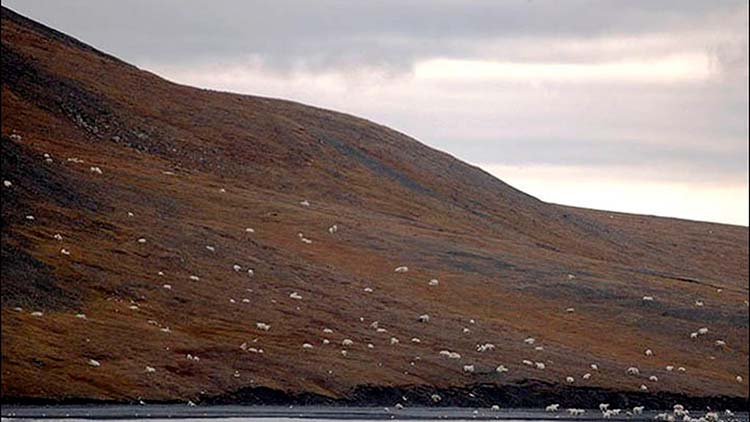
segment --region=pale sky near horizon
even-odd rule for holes
[[[748,225],[748,2],[731,0],[703,1],[553,1],[527,0],[466,2],[442,0],[352,2],[343,0],[307,1],[172,0],[119,2],[112,0],[12,0],[3,5],[170,80],[200,87],[288,99],[358,115],[388,126],[482,168],[510,184],[545,201],[592,208]]]

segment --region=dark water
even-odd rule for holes
[[[329,421],[333,420],[366,421],[398,420],[451,421],[498,420],[511,421],[530,421],[534,422],[567,420],[594,421],[603,419],[600,410],[587,410],[583,416],[570,416],[566,410],[552,413],[539,409],[503,409],[499,410],[466,408],[405,408],[401,409],[377,407],[319,407],[315,406],[295,407],[263,406],[197,406],[191,407],[183,405],[115,405],[111,406],[2,406],[2,421],[37,420],[113,420],[128,421],[141,420],[183,422],[211,419],[218,420],[229,420],[237,422],[259,420],[266,422],[285,422],[303,419],[307,421]],[[628,415],[624,409],[621,414],[607,419],[613,421],[652,421],[660,411],[647,410],[641,415]],[[748,413],[738,413],[732,417],[728,416],[722,411],[719,416],[725,421],[748,421]],[[696,418],[704,416],[705,412],[692,411],[690,415]]]

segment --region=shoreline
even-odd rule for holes
[[[2,418],[9,419],[19,418],[54,419],[66,418],[75,419],[107,419],[111,420],[156,419],[170,419],[187,420],[200,419],[257,418],[278,420],[310,419],[323,420],[498,420],[543,421],[560,420],[579,421],[602,420],[602,413],[597,409],[587,409],[583,415],[570,415],[564,408],[557,412],[547,412],[543,409],[506,409],[494,410],[486,408],[464,408],[446,407],[440,408],[406,407],[402,409],[377,407],[273,406],[190,406],[182,405],[126,405],[92,406],[2,407]],[[632,414],[624,409],[620,414],[607,418],[613,420],[643,421],[654,420],[655,416],[665,410],[647,410],[640,414]],[[748,412],[737,412],[729,419],[721,410],[720,415],[727,420],[748,422]],[[705,412],[693,411],[691,415],[702,416]]]
[[[691,396],[683,393],[618,391],[592,387],[575,387],[527,380],[515,385],[474,384],[461,387],[447,387],[441,388],[425,385],[388,386],[360,385],[349,391],[341,397],[332,397],[306,392],[283,391],[266,387],[248,387],[217,395],[204,395],[190,398],[163,400],[149,400],[146,396],[142,400],[151,405],[184,405],[189,401],[202,406],[323,406],[330,408],[392,407],[397,404],[425,408],[489,408],[494,405],[504,408],[528,409],[543,408],[552,403],[558,403],[562,409],[573,408],[598,408],[599,403],[609,403],[612,408],[628,409],[638,405],[653,409],[671,409],[674,404],[681,404],[688,408],[707,410],[735,410],[748,409],[750,401],[747,397],[729,396]],[[98,399],[75,397],[56,398],[0,397],[0,403],[4,406],[119,406],[138,405],[141,398],[125,399]]]

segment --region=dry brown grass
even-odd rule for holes
[[[340,396],[359,384],[457,386],[477,382],[512,384],[527,378],[560,383],[570,374],[577,384],[631,391],[646,383],[652,391],[748,397],[748,387],[733,380],[740,373],[748,380],[748,228],[569,208],[542,203],[473,168],[401,134],[362,119],[284,101],[206,91],[176,85],[77,44],[3,10],[2,177],[14,183],[2,191],[2,397],[173,399],[259,386]],[[524,367],[522,358],[548,362],[545,372]],[[704,339],[690,341],[688,334],[703,325],[712,329]],[[437,356],[442,348],[461,352],[460,363]],[[253,279],[231,270],[234,263],[256,269]],[[585,384],[580,378],[595,361],[602,368]],[[339,354],[344,337],[356,341],[346,358]],[[474,347],[487,341],[497,345],[495,352],[477,353]],[[239,350],[243,342],[266,350],[262,355]],[[522,341],[533,335],[545,351],[535,351]],[[625,367],[640,366],[643,377],[625,376]],[[466,375],[460,366],[474,362],[479,374]],[[685,374],[663,370],[667,363],[688,368]],[[368,326],[376,319],[389,332],[380,334]],[[256,330],[257,320],[272,324],[270,332]],[[428,325],[415,322],[422,312],[432,315]],[[723,351],[711,345],[720,337],[729,343]],[[499,363],[510,367],[506,375],[492,372]],[[409,265],[406,275],[392,272],[399,265]],[[314,241],[308,245],[298,240],[299,231]],[[646,293],[658,298],[651,304],[640,301]],[[103,363],[98,369],[86,364],[91,357]],[[326,229],[336,222],[340,231],[331,236]],[[288,297],[293,290],[304,296],[301,302]],[[102,176],[88,171],[91,165],[102,167]],[[201,357],[199,364],[186,360],[188,353]],[[430,278],[439,278],[440,287],[426,286]],[[645,380],[651,373],[660,376],[657,384]],[[706,301],[702,309],[692,305],[698,297]],[[391,335],[401,339],[397,346],[387,344]],[[650,359],[642,354],[647,347],[657,354]],[[304,341],[316,345],[310,352],[302,349]],[[68,157],[83,159],[84,165],[65,161]],[[42,154],[49,153],[55,162],[45,163]],[[336,331],[324,336],[324,326]]]

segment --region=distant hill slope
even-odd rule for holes
[[[395,131],[360,118],[281,100],[208,91],[170,83],[4,8],[2,12],[2,180],[2,241],[2,398],[13,399],[185,400],[203,396],[248,397],[246,392],[259,387],[317,397],[350,398],[365,385],[372,389],[418,386],[424,392],[471,386],[537,386],[546,391],[639,393],[645,385],[649,393],[748,398],[748,228],[580,209],[544,203],[465,163]],[[440,351],[458,352],[460,359],[452,359]],[[640,375],[626,374],[628,367],[639,367]],[[709,332],[690,339],[703,326]]]

